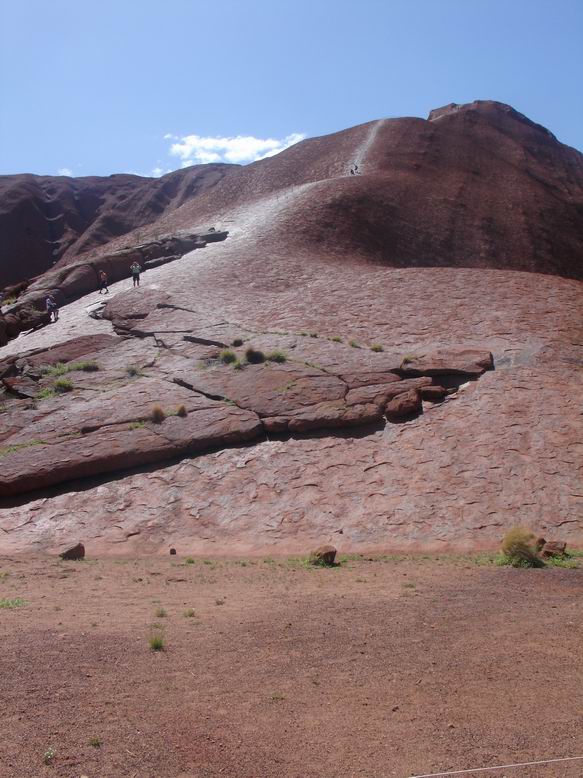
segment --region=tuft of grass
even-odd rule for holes
[[[195,564],[195,560],[191,557],[187,557],[185,560],[184,564],[187,565],[191,565]]]
[[[536,539],[534,534],[528,530],[520,526],[516,526],[509,529],[504,536],[501,546],[502,555],[509,560],[508,563],[515,567],[544,567],[544,563],[537,556],[535,543]]]
[[[132,422],[128,425],[128,429],[131,430],[139,429],[145,427],[145,422],[143,421],[134,421],[136,422]]]
[[[188,608],[183,612],[183,616],[186,618],[194,618],[196,614],[194,609],[192,608]]]
[[[241,361],[237,360],[236,361],[232,363],[232,367],[236,370],[241,370],[244,368],[244,364]]]
[[[50,765],[53,761],[56,754],[57,753],[55,749],[51,747],[49,747],[45,752],[43,756],[43,763],[46,765]]]
[[[257,364],[265,362],[265,356],[263,352],[250,347],[245,351],[245,356],[247,360],[250,364]]]
[[[187,416],[187,411],[185,405],[180,405],[177,410],[175,414],[179,417],[184,418]]]
[[[333,336],[331,339],[332,342],[341,343],[343,342],[342,338],[338,336]]]
[[[28,448],[39,445],[43,445],[45,442],[42,440],[34,440],[22,443],[17,443],[3,447],[0,447],[0,457],[15,453]]]
[[[88,742],[90,746],[94,747],[95,748],[100,748],[101,746],[101,739],[98,737],[91,737]]]
[[[5,413],[7,410],[6,404],[4,403],[0,403],[0,414]]]
[[[72,381],[67,378],[58,378],[53,385],[54,391],[59,394],[66,393],[72,391],[74,387]]]
[[[228,349],[223,349],[219,354],[219,359],[225,364],[231,364],[237,360],[236,354],[232,350]]]
[[[314,338],[318,338],[319,336],[320,335],[316,332],[310,332],[309,335],[309,337]]]
[[[234,347],[239,347],[243,345],[243,339],[239,337],[238,337],[234,339],[233,340],[231,345]]]
[[[307,337],[308,335],[308,333],[306,332],[301,332],[298,334],[302,337]]]
[[[413,362],[415,358],[413,355],[407,355],[403,357],[402,362],[403,364],[407,364]]]
[[[274,692],[271,696],[272,701],[281,701],[285,700],[285,695],[279,692]]]
[[[155,611],[155,616],[159,618],[163,618],[167,616],[167,611],[162,607],[158,607]]]
[[[51,388],[42,388],[36,396],[36,399],[40,400],[52,398],[56,396],[55,390]]]
[[[287,359],[286,355],[280,350],[274,350],[267,355],[267,360],[272,362],[281,363],[286,363]]]
[[[416,584],[413,582],[405,582],[401,585],[403,585],[403,588],[411,589],[415,589],[416,588]]]
[[[129,366],[126,368],[126,372],[129,377],[138,377],[143,375],[143,374],[142,370],[135,366]]]
[[[373,344],[371,347],[371,351],[376,352],[382,352],[384,351],[384,347],[382,345],[378,344]]]
[[[349,343],[350,346],[354,348],[361,348],[357,341],[353,340],[350,340]]]
[[[550,567],[564,568],[569,569],[576,569],[580,566],[576,559],[571,558],[569,554],[567,554],[566,557],[551,557],[546,560],[546,565]]]
[[[152,635],[149,639],[149,644],[152,651],[163,651],[165,648],[165,643],[164,639],[162,635]]]
[[[165,414],[163,410],[160,405],[154,405],[151,410],[150,417],[151,421],[157,424],[159,424],[163,422],[165,418]]]
[[[100,368],[97,362],[93,361],[82,361],[78,362],[73,362],[65,363],[59,362],[51,366],[43,366],[40,372],[45,375],[49,375],[57,377],[74,371],[93,372],[98,371]]]
[[[22,598],[18,598],[8,599],[0,598],[0,608],[7,609],[14,609],[26,606],[27,602]]]

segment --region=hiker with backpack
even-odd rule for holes
[[[140,279],[141,267],[138,261],[136,259],[130,267],[130,269],[133,281],[133,287],[140,286]]]
[[[99,294],[103,294],[104,289],[106,294],[109,292],[108,287],[108,280],[107,275],[105,271],[101,270],[99,273]]]
[[[58,305],[55,299],[52,295],[48,295],[46,299],[46,309],[48,313],[51,322],[56,322],[59,317],[59,310]]]

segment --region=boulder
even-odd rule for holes
[[[447,389],[441,386],[437,385],[433,385],[429,386],[425,386],[421,387],[420,391],[422,399],[427,401],[436,403],[444,400],[447,395]]]
[[[399,421],[408,419],[422,412],[422,404],[421,393],[419,389],[412,389],[407,392],[398,395],[388,402],[385,407],[385,416],[390,421]]]
[[[555,557],[564,557],[566,554],[566,542],[558,541],[547,541],[542,537],[537,539],[536,544],[538,555],[543,560]]]
[[[79,543],[74,546],[59,554],[60,558],[64,560],[71,561],[76,561],[84,559],[85,555],[85,546],[81,543]]]
[[[406,357],[401,364],[400,371],[405,376],[428,376],[454,374],[466,375],[470,377],[478,377],[486,371],[494,367],[493,356],[489,351],[473,348],[446,348],[433,351],[425,354]]]
[[[310,564],[318,566],[334,566],[337,551],[335,547],[331,545],[323,545],[312,551],[309,556],[309,560]]]

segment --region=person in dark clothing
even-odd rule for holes
[[[107,275],[105,271],[101,270],[99,273],[99,293],[102,294],[105,290],[105,294],[109,292],[108,287],[108,280]]]
[[[59,317],[59,312],[58,305],[55,299],[51,294],[46,299],[46,309],[52,322],[56,322]]]
[[[140,286],[140,280],[141,266],[137,260],[132,263],[130,267],[131,272],[133,281],[133,287]]]

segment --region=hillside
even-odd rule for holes
[[[122,174],[105,177],[58,177],[27,175],[0,176],[0,287],[17,283],[40,274],[54,267],[69,264],[82,255],[95,250],[117,237],[149,224],[215,185],[234,165],[216,165],[193,166],[158,178],[145,178],[133,175]]]
[[[384,120],[301,143],[274,158],[229,171],[220,182],[139,231],[110,241],[95,258],[49,272],[23,295],[4,320],[22,317],[51,288],[65,300],[58,323],[27,330],[0,349],[1,405],[0,538],[5,551],[50,550],[83,538],[96,554],[159,553],[176,544],[182,553],[297,553],[316,542],[332,542],[347,551],[494,548],[505,527],[524,522],[545,536],[559,535],[571,543],[583,542],[579,461],[583,428],[578,399],[582,394],[583,290],[581,283],[581,155],[505,105],[481,102],[434,111],[429,119]],[[204,250],[173,252],[166,263],[146,270],[139,289],[122,275],[130,254],[193,240],[213,224],[225,240],[204,240]],[[95,291],[95,269],[121,265],[107,297]],[[264,361],[246,355],[248,347],[263,353]]]

